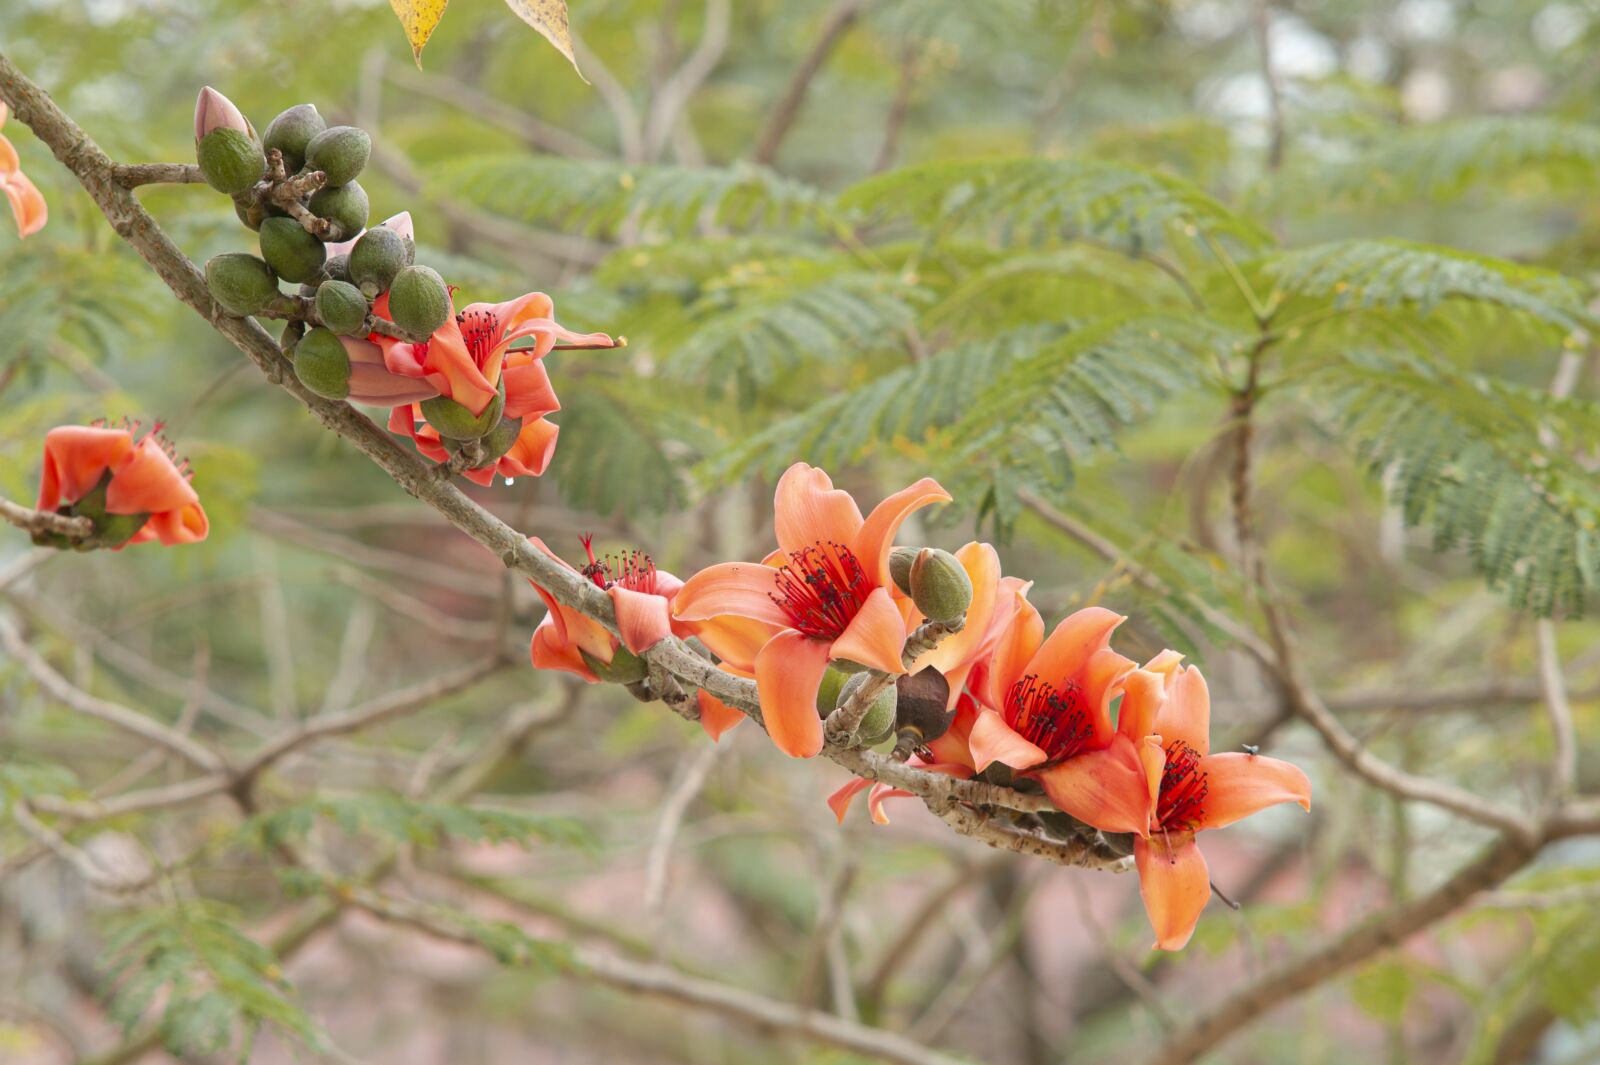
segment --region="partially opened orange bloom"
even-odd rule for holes
[[[208,519],[190,482],[186,464],[174,459],[169,444],[159,436],[159,423],[152,431],[139,436],[137,425],[120,428],[104,426],[63,426],[50,430],[45,437],[44,461],[36,510],[69,513],[86,497],[104,487],[103,514],[145,517],[131,537],[112,549],[156,539],[167,545],[199,542],[208,536]]]
[[[826,472],[798,462],[781,477],[775,496],[775,527],[780,548],[761,563],[722,563],[692,576],[675,598],[673,612],[680,620],[700,622],[699,636],[725,663],[755,676],[767,728],[777,747],[793,757],[811,757],[820,752],[825,738],[815,699],[829,660],[845,660],[891,673],[903,673],[901,658],[907,634],[905,619],[891,592],[889,556],[898,527],[915,509],[951,498],[938,483],[927,477],[887,498],[865,520],[848,492],[834,489]]]
[[[41,230],[48,220],[48,207],[43,195],[21,169],[20,159],[12,143],[0,134],[0,186],[9,202],[20,236],[27,237]],[[8,113],[7,105],[0,100],[0,127],[4,126]]]
[[[1156,734],[1142,751],[1154,800],[1147,833],[1133,842],[1141,892],[1160,950],[1178,950],[1187,944],[1210,894],[1209,872],[1196,842],[1196,832],[1224,827],[1267,807],[1290,801],[1310,810],[1311,784],[1301,769],[1278,759],[1243,752],[1209,753],[1210,700],[1206,683],[1197,668],[1176,669],[1153,723]]]
[[[530,581],[549,609],[534,633],[529,649],[534,667],[573,673],[591,683],[600,681],[593,666],[610,666],[622,646],[635,655],[644,653],[668,635],[692,636],[694,627],[672,620],[668,605],[683,583],[669,572],[657,569],[649,556],[636,552],[596,557],[589,536],[582,541],[589,561],[580,572],[610,596],[622,637],[621,641],[595,620],[563,604],[536,583]],[[744,717],[702,689],[698,694],[702,727],[714,740]],[[573,569],[535,536],[529,541],[569,569]]]
[[[596,346],[612,346],[613,340],[604,333],[580,334],[565,329],[553,320],[553,303],[544,293],[534,293],[500,304],[475,303],[449,318],[425,343],[416,344],[377,334],[370,338],[381,346],[390,373],[423,381],[477,415],[484,411],[503,387],[505,395],[504,418],[522,422],[511,448],[494,462],[464,473],[469,479],[488,486],[496,474],[506,477],[542,475],[554,454],[559,428],[544,417],[559,410],[561,406],[541,361],[560,340]],[[410,437],[425,456],[443,464],[450,456],[439,433],[427,423],[419,404],[394,407],[388,428]],[[375,315],[388,317],[387,293],[374,302]],[[511,351],[514,342],[532,337],[534,346]]]

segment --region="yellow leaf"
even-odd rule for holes
[[[443,16],[449,0],[390,0],[391,5],[413,50],[415,60],[420,70],[422,51]]]
[[[539,32],[569,60],[581,79],[588,83],[578,68],[574,53],[569,28],[567,3],[563,0],[505,0],[509,8],[522,20]]]

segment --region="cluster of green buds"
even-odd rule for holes
[[[339,337],[366,337],[374,333],[422,344],[450,315],[449,289],[437,271],[417,264],[408,215],[400,215],[368,230],[369,199],[358,180],[371,154],[371,137],[357,126],[329,126],[313,104],[298,104],[276,115],[262,136],[232,102],[209,86],[200,92],[195,115],[196,153],[202,175],[210,186],[232,197],[240,222],[258,234],[260,255],[234,251],[213,256],[204,267],[210,293],[227,312],[243,317],[263,314],[305,323],[293,329],[295,373],[309,390],[331,399],[350,395],[351,355]],[[387,317],[374,315],[374,300],[387,294]],[[300,286],[295,296],[280,290],[280,281]]]

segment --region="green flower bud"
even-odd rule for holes
[[[316,288],[315,303],[317,314],[323,325],[336,334],[347,335],[360,335],[369,312],[369,305],[367,300],[353,284],[337,280],[325,280]]]
[[[275,148],[282,154],[287,174],[294,175],[304,166],[308,144],[312,138],[327,128],[326,122],[314,106],[308,103],[293,106],[277,115],[268,125],[263,136],[263,148],[269,150]]]
[[[474,440],[484,437],[501,423],[505,400],[503,381],[497,395],[479,415],[473,415],[468,408],[448,396],[438,396],[421,402],[420,409],[427,422],[445,438],[459,440]]]
[[[242,193],[250,189],[265,176],[266,160],[260,145],[247,134],[231,128],[222,127],[212,130],[196,143],[196,153],[201,172],[208,184],[219,192],[230,195]]]
[[[315,327],[302,338],[294,349],[294,368],[296,376],[309,391],[328,399],[344,399],[349,393],[350,362],[348,353],[339,338],[327,328]]]
[[[353,126],[335,126],[318,133],[309,140],[305,150],[305,164],[311,171],[323,171],[329,185],[338,186],[347,184],[359,175],[367,163],[371,149],[371,140],[366,131]]]
[[[890,554],[889,564],[891,577],[897,588],[909,597],[911,593],[910,576],[912,566],[921,548],[900,546],[893,548]]]
[[[857,741],[866,746],[873,746],[891,737],[895,731],[898,697],[897,685],[891,683],[874,699],[856,730]],[[871,675],[863,673],[849,677],[839,693],[837,705],[842,706],[869,681]]]
[[[351,281],[349,269],[349,254],[341,254],[329,257],[324,264],[324,274],[327,278],[347,282]]]
[[[397,275],[410,264],[412,253],[410,242],[396,231],[385,226],[371,228],[357,240],[349,254],[349,268],[351,279],[367,296],[374,297],[388,290]]]
[[[820,716],[824,718],[839,704],[839,695],[849,676],[845,673],[831,666],[824,672],[815,702]]]
[[[237,316],[246,317],[260,312],[272,300],[280,295],[275,276],[268,264],[260,258],[246,253],[223,253],[211,258],[205,265],[207,285],[213,297],[224,309]]]
[[[518,439],[523,423],[522,419],[503,418],[494,428],[479,441],[484,459],[484,466],[496,462],[508,452]]]
[[[912,597],[918,609],[930,620],[937,622],[952,622],[962,618],[971,602],[973,591],[970,578],[961,564],[952,553],[938,549],[924,548],[916,557],[911,567],[909,583]]]
[[[308,203],[311,212],[334,223],[337,232],[329,237],[330,241],[342,240],[353,236],[361,231],[368,221],[369,213],[369,203],[367,194],[358,182],[351,182],[345,185],[324,187],[312,195]]]
[[[580,649],[580,655],[595,675],[604,681],[626,685],[642,681],[648,674],[646,663],[619,644],[614,653],[610,663],[603,662]]]
[[[262,256],[280,278],[293,283],[309,282],[321,276],[326,258],[325,246],[320,240],[305,230],[299,222],[289,218],[267,218],[261,225],[259,240]]]
[[[447,321],[451,308],[448,289],[441,276],[429,267],[412,265],[402,270],[395,276],[389,290],[389,313],[394,323],[413,337],[426,338]]]

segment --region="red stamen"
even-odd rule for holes
[[[479,367],[483,367],[500,336],[500,330],[495,316],[486,310],[476,309],[457,315],[457,321],[466,347]]]
[[[580,572],[602,589],[620,586],[626,589],[647,594],[656,594],[656,570],[651,556],[635,550],[616,555],[610,554],[597,558],[592,548],[593,534],[586,534],[581,538],[589,562]]]
[[[1007,694],[1005,705],[1005,719],[1017,733],[1041,749],[1051,763],[1063,761],[1083,752],[1094,733],[1088,701],[1079,685],[1069,681],[1059,690],[1030,673],[1015,683]]]
[[[858,613],[873,589],[859,561],[847,547],[833,542],[821,542],[789,555],[777,578],[777,592],[769,596],[786,612],[793,627],[805,635],[830,640],[838,638]]]
[[[1202,756],[1184,741],[1175,741],[1166,747],[1166,759],[1162,776],[1156,814],[1157,823],[1166,831],[1185,831],[1194,828],[1209,790],[1208,775],[1198,767]]]

